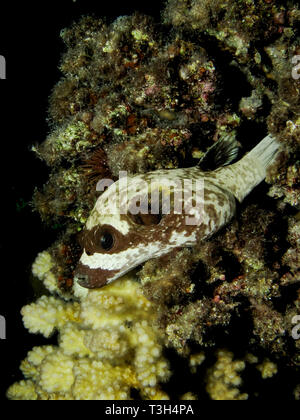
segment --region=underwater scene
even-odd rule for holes
[[[0,72],[1,122],[6,131],[2,136],[2,231],[0,241],[3,288],[0,297],[1,400],[129,400],[133,401],[278,400],[300,400],[300,7],[295,0],[174,0],[102,4],[99,0],[55,1],[16,4],[1,16],[8,21],[0,30]]]

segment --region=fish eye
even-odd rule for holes
[[[111,249],[113,247],[114,243],[114,239],[112,234],[108,232],[103,232],[100,239],[100,243],[102,248],[107,251]]]

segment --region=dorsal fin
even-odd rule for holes
[[[222,166],[228,165],[237,157],[239,149],[239,145],[236,139],[234,134],[229,134],[219,139],[214,145],[209,148],[204,156],[200,160],[197,165],[201,170],[206,171],[212,171]]]

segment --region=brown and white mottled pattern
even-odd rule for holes
[[[161,256],[175,248],[194,245],[199,241],[212,235],[229,222],[235,214],[237,200],[242,201],[251,190],[265,178],[267,168],[276,154],[278,147],[277,142],[269,135],[246,156],[235,164],[217,169],[211,172],[204,172],[196,167],[172,170],[162,170],[127,178],[123,178],[112,185],[100,196],[87,222],[82,240],[84,249],[76,274],[79,284],[88,288],[100,287],[118,278],[149,259]],[[144,215],[148,210],[148,199],[153,191],[152,209],[163,203],[155,193],[163,190],[170,199],[170,211],[158,220]],[[101,238],[108,234],[114,241],[110,249],[106,250],[101,245]],[[188,211],[187,204],[192,207]]]

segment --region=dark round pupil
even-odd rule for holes
[[[102,234],[101,239],[101,246],[103,249],[108,250],[112,248],[113,244],[113,237],[110,233],[106,232]]]

